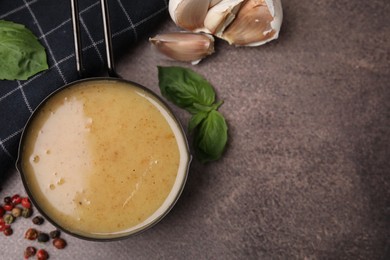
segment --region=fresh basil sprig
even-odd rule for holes
[[[4,20],[0,20],[0,80],[6,79],[7,80],[26,80],[31,76],[41,71],[48,69],[46,54],[44,47],[39,42],[33,33],[23,25]]]
[[[189,124],[189,129],[194,135],[193,142],[196,157],[203,163],[219,159],[222,155],[225,149],[228,137],[227,133],[228,129],[224,116],[216,110],[221,106],[222,102],[215,102],[215,92],[211,84],[200,75],[190,69],[175,66],[171,67],[163,67],[159,66],[158,71],[159,85],[162,95],[176,105],[192,114]]]

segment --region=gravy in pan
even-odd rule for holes
[[[28,127],[25,134],[21,167],[32,197],[49,218],[69,232],[92,238],[107,238],[120,236],[150,223],[167,211],[180,192],[185,179],[189,158],[186,143],[179,126],[173,117],[157,99],[140,88],[121,81],[111,80],[95,80],[82,82],[65,89],[48,99]]]

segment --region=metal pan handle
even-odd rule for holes
[[[114,77],[119,77],[115,70],[113,53],[112,48],[112,41],[110,25],[109,13],[107,0],[101,0],[102,17],[103,21],[104,41],[105,42],[107,73],[108,71],[109,76]],[[76,69],[81,79],[85,73],[84,71],[82,57],[82,47],[80,30],[79,13],[78,4],[78,0],[71,0],[71,6],[72,20],[74,41],[76,62]]]

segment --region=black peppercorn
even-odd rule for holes
[[[39,233],[37,238],[38,242],[46,242],[50,240],[48,239],[50,239],[48,234],[42,232],[40,233]]]
[[[60,237],[61,232],[58,230],[54,230],[49,233],[49,234],[52,239]]]
[[[4,198],[4,203],[7,204],[12,204],[12,198],[9,196],[8,196]]]
[[[37,216],[33,218],[32,221],[34,224],[39,225],[43,224],[44,220],[41,216]]]

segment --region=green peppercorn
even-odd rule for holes
[[[43,224],[44,220],[43,217],[39,216],[37,216],[33,218],[32,221],[34,224],[39,225]]]
[[[18,207],[16,207],[12,209],[11,214],[16,218],[20,217],[22,212],[22,209]]]
[[[29,228],[26,232],[25,234],[25,238],[29,240],[36,240],[38,236],[38,232],[37,230],[33,228]]]
[[[54,230],[49,233],[49,234],[52,239],[60,237],[61,232],[58,230]]]
[[[10,214],[5,214],[3,217],[4,222],[9,225],[13,223],[14,221],[14,216],[13,216]]]
[[[28,218],[31,217],[32,213],[32,209],[30,208],[23,208],[22,211],[22,215],[24,218]]]
[[[50,238],[48,234],[42,232],[40,233],[39,233],[37,238],[38,242],[44,242],[42,243],[49,241]]]

